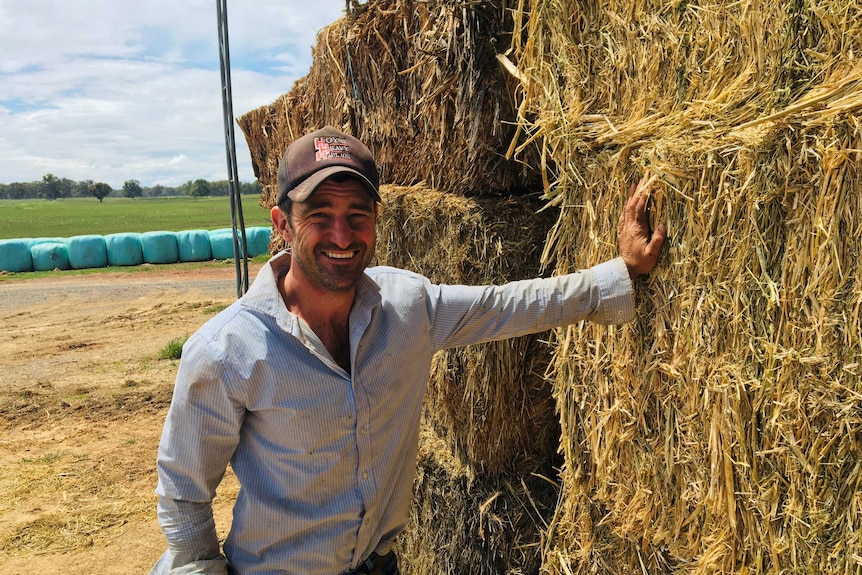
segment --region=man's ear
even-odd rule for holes
[[[271,220],[275,229],[285,242],[289,244],[292,240],[292,236],[290,228],[288,224],[287,214],[278,206],[271,207]]]

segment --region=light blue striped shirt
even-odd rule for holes
[[[415,273],[388,267],[369,268],[359,282],[349,320],[351,374],[340,368],[308,326],[285,308],[277,287],[278,272],[289,266],[290,256],[283,251],[262,268],[247,294],[208,322],[186,342],[158,453],[159,521],[168,541],[168,549],[152,573],[223,573],[257,574],[336,575],[356,566],[373,551],[386,552],[407,521],[415,469],[420,416],[432,355],[442,349],[531,334],[586,319],[605,324],[621,323],[634,318],[634,298],[626,266],[620,258],[568,276],[519,281],[499,286],[440,286]],[[241,485],[232,522],[221,556],[210,504],[229,461]]]

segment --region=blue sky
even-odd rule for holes
[[[118,190],[126,180],[137,179],[146,187],[158,184],[174,186],[199,178],[211,180],[227,179],[218,43],[216,0],[0,0],[0,183],[37,181],[48,173],[78,181],[89,179],[105,182]],[[228,0],[229,41],[234,117],[271,102],[291,89],[295,81],[308,73],[317,31],[343,17],[343,0]],[[252,181],[254,176],[244,136],[235,124],[236,150],[240,181]]]

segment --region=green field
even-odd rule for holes
[[[43,200],[0,200],[0,239],[52,237],[69,237],[88,234],[104,235],[123,232],[174,231],[197,229],[215,229],[231,227],[230,197],[195,197],[182,196],[159,198],[106,198],[101,203],[94,198],[76,198],[51,201]],[[268,209],[260,208],[256,194],[241,197],[244,218],[246,227],[271,225]]]

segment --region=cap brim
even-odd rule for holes
[[[345,166],[332,166],[318,171],[302,182],[287,193],[287,197],[296,202],[305,202],[322,182],[328,178],[338,174],[348,174],[358,179],[365,184],[369,192],[375,201],[379,202],[381,200],[379,193],[375,187],[363,174],[356,170]]]

